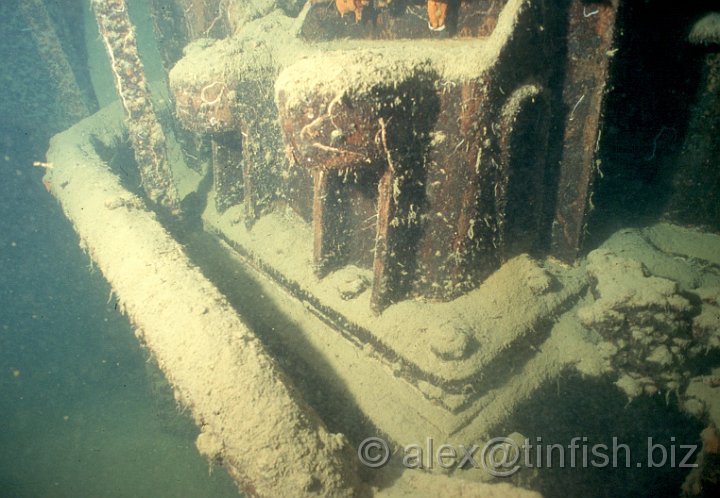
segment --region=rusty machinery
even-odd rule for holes
[[[125,0],[92,1],[125,115],[124,130],[115,104],[53,139],[45,183],[61,202],[122,301],[140,336],[158,358],[180,401],[190,406],[201,429],[197,447],[213,461],[224,461],[243,488],[273,497],[279,486],[295,491],[297,483],[268,472],[266,465],[289,448],[306,457],[289,459],[307,495],[336,486],[362,488],[347,441],[325,429],[327,420],[358,442],[361,430],[379,430],[397,443],[433,438],[464,443],[486,439],[544,387],[570,370],[587,376],[617,375],[616,385],[631,398],[664,390],[680,395],[680,379],[691,376],[685,361],[717,346],[717,275],[659,268],[653,257],[718,265],[713,236],[663,224],[638,231],[623,230],[575,266],[592,202],[610,63],[616,51],[615,32],[619,1],[456,0],[310,0],[151,0],[150,9],[171,92],[172,114],[150,95]],[[210,284],[145,206],[104,164],[105,150],[117,146],[128,131],[147,199],[175,214],[197,215],[227,251],[207,268],[235,272]],[[687,413],[702,414],[702,392],[683,404]],[[117,259],[117,245],[132,247],[136,257]],[[135,285],[147,267],[157,286]],[[332,469],[319,483],[314,457]],[[248,268],[249,280],[237,279],[237,258]],[[605,291],[623,275],[623,292]],[[186,157],[168,152],[181,141]],[[248,460],[245,443],[263,458]],[[255,315],[275,313],[282,318],[264,321]],[[711,53],[706,62],[713,76],[716,58]],[[681,294],[692,290],[699,296],[691,302]]]
[[[317,1],[299,21],[285,22],[270,14],[265,20],[262,37],[228,37],[205,48],[190,51],[170,74],[178,119],[189,129],[211,136],[216,206],[220,212],[235,204],[244,203],[244,223],[250,227],[261,213],[287,204],[313,227],[313,264],[318,277],[350,263],[372,269],[372,308],[379,313],[391,303],[414,297],[448,301],[474,288],[507,258],[534,249],[572,261],[580,247],[596,163],[602,105],[612,50],[617,3],[568,2],[564,7],[544,7],[541,2],[526,2],[511,15],[507,1],[460,2],[447,16],[452,39],[436,40],[413,2],[389,2],[351,27],[352,42],[332,40],[348,36],[337,10]],[[494,32],[504,13],[504,34]],[[261,38],[276,29],[275,40]]]
[[[550,316],[572,306],[584,285],[576,274],[508,266],[536,284],[493,297],[492,283],[478,288],[502,264],[527,251],[571,262],[580,250],[596,169],[602,110],[612,55],[618,2],[491,0],[452,2],[438,12],[438,2],[353,2],[309,2],[299,13],[280,10],[253,11],[244,3],[155,0],[154,21],[169,77],[178,123],[210,145],[213,189],[204,217],[205,228],[233,247],[247,264],[272,277],[345,338],[372,353],[449,416],[441,429],[448,434],[466,426],[485,404],[492,386],[512,378],[502,367],[509,355],[530,360],[518,351],[536,329],[551,326]],[[470,311],[495,307],[510,314],[523,307],[523,323],[495,323],[496,335],[484,340],[488,324]],[[492,371],[496,382],[481,389],[467,389]]]
[[[344,340],[373,359],[359,369],[383,363],[400,382],[387,385],[408,410],[389,413],[363,396],[362,378],[345,373],[339,355],[326,353],[326,363],[309,356],[305,360],[342,377],[369,416],[383,431],[400,440],[426,434],[463,435],[472,441],[506,417],[511,409],[571,364],[551,346],[536,354],[533,345],[547,339],[555,317],[572,307],[587,284],[582,270],[562,266],[579,254],[595,174],[603,103],[612,55],[618,2],[544,2],[528,0],[325,2],[267,2],[156,0],[150,3],[160,50],[168,73],[176,120],[185,130],[187,157],[203,159],[190,149],[201,141],[209,144],[212,191],[203,216],[205,228],[227,243],[248,265],[283,286]],[[174,194],[156,174],[163,169],[163,135],[156,124],[121,1],[95,2],[120,88],[126,75],[124,99],[127,117],[140,116],[134,127],[137,159],[154,180],[145,188],[175,208]],[[541,265],[522,254],[556,257]],[[562,329],[548,341],[565,341]],[[298,348],[300,356],[316,354],[308,348]]]

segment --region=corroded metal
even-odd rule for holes
[[[223,81],[214,80],[194,86],[185,86],[173,88],[177,112],[177,117],[185,127],[198,133],[226,132],[237,129],[239,124],[236,109],[236,93]]]
[[[517,88],[504,104],[499,122],[500,136],[500,163],[503,169],[495,189],[501,257],[505,259],[523,252],[531,252],[537,248],[539,236],[543,229],[542,214],[548,193],[545,185],[547,146],[549,128],[550,104],[548,91],[534,84],[527,84]]]
[[[141,178],[142,184],[150,200],[167,208],[172,212],[179,212],[179,202],[168,161],[165,135],[153,108],[143,67],[138,52],[134,28],[130,21],[125,0],[93,0],[92,4],[98,26],[108,54],[112,71],[115,77],[116,89],[127,115],[127,126]]]
[[[562,95],[562,101],[566,112],[562,144],[562,155],[557,183],[557,197],[552,232],[552,253],[560,259],[571,261],[576,258],[581,248],[588,211],[591,207],[592,185],[599,163],[598,154],[603,103],[608,87],[609,67],[615,44],[615,26],[619,0],[603,2],[584,2],[576,0],[570,3],[568,14],[566,67]]]
[[[437,39],[417,40],[417,47],[427,51],[421,62],[398,58],[391,41],[368,50],[347,48],[326,55],[302,38],[325,39],[337,35],[339,15],[334,6],[322,1],[308,8],[297,36],[282,42],[314,62],[309,66],[282,57],[273,44],[255,40],[232,42],[220,48],[228,54],[223,64],[238,64],[231,77],[219,67],[210,71],[205,79],[187,76],[171,79],[179,118],[189,129],[211,134],[236,130],[242,141],[242,159],[235,177],[242,178],[245,221],[248,225],[278,204],[291,207],[313,225],[313,264],[319,277],[350,263],[374,270],[372,306],[378,312],[391,303],[416,296],[447,301],[475,287],[504,261],[522,252],[543,251],[552,231],[555,254],[571,259],[579,246],[592,182],[601,106],[606,86],[616,4],[583,4],[578,1],[561,7],[521,1],[517,24],[487,65],[461,76],[444,77],[440,69],[455,50]],[[428,37],[426,5],[419,25],[411,4],[392,2],[346,27],[344,34],[362,38],[396,38],[408,33]],[[507,1],[448,3],[447,22],[457,37],[491,38]],[[303,81],[314,68],[350,63],[364,86],[332,93],[322,75],[300,95],[280,84],[274,97],[271,90],[284,75],[286,81]],[[548,162],[549,144],[563,143],[559,170]],[[552,120],[565,110],[565,122],[551,129]],[[566,51],[567,63],[549,63]],[[565,34],[565,45],[556,41]]]
[[[190,40],[190,35],[186,21],[183,5],[179,2],[175,0],[149,0],[148,4],[153,27],[157,41],[157,46],[166,71],[169,71],[172,66],[182,57],[182,49]]]
[[[341,198],[336,193],[342,181],[336,172],[319,169],[311,171],[313,178],[313,213],[312,217],[313,235],[313,262],[316,275],[322,277],[332,270],[342,265],[344,252],[343,227],[344,211]]]
[[[487,37],[491,35],[497,23],[499,15],[508,0],[444,1],[424,1],[396,0],[372,3],[358,0],[337,0],[337,6],[330,5],[333,0],[315,0],[309,12],[301,32],[302,37],[309,40],[324,40],[338,38],[396,39],[409,38],[427,38],[448,36],[469,37]],[[354,14],[361,11],[360,17]],[[436,29],[428,29],[431,25]]]
[[[250,227],[255,222],[257,214],[257,194],[255,182],[255,166],[249,150],[250,146],[247,139],[249,136],[247,125],[243,124],[240,128],[240,135],[245,138],[244,144],[242,148],[243,154],[241,165],[242,167],[242,178],[244,194],[243,195],[243,200],[246,226]]]
[[[668,215],[679,222],[705,226],[715,231],[720,231],[720,169],[717,164],[720,153],[720,54],[715,46],[710,45],[704,59],[702,79],[694,105],[682,150],[678,160],[678,171],[674,179],[674,192],[668,207]]]
[[[407,78],[386,82],[381,79],[370,82],[373,92],[357,96],[350,93],[326,95],[320,81],[316,91],[303,96],[305,104],[297,108],[286,103],[294,97],[281,88],[278,93],[280,121],[287,146],[298,165],[329,171],[341,170],[357,184],[356,173],[361,170],[374,177],[375,190],[354,190],[344,185],[332,190],[358,213],[344,218],[346,237],[351,241],[346,247],[366,246],[367,232],[347,219],[377,219],[372,249],[374,279],[371,305],[377,311],[412,294],[446,300],[469,290],[507,258],[533,248],[539,236],[544,177],[543,161],[550,110],[546,86],[553,71],[539,59],[527,60],[527,50],[544,35],[528,27],[539,24],[545,12],[536,7],[527,14],[516,38],[505,47],[504,53],[491,67],[462,79],[441,78],[431,69],[409,72]],[[327,233],[328,216],[314,218],[317,245],[319,233]],[[352,67],[360,79],[372,75],[373,68]],[[351,202],[364,196],[371,203]],[[315,191],[315,195],[327,195],[327,189]],[[379,68],[385,62],[378,55]]]
[[[245,222],[249,227],[254,222],[256,215],[256,194],[249,119],[242,120],[236,95],[236,82],[215,80],[193,85],[173,85],[173,92],[176,104],[176,116],[185,128],[201,135],[208,135],[213,142],[221,141],[226,142],[228,137],[232,136],[232,163],[227,162],[225,156],[213,155],[213,170],[216,176],[214,184],[216,199],[216,207],[220,213],[232,205],[232,201],[239,202],[241,198],[245,208]],[[236,179],[237,185],[230,182],[230,178]]]
[[[213,134],[211,139],[212,149],[213,187],[215,194],[215,204],[218,212],[223,212],[230,207],[243,201],[243,178],[241,166],[242,160],[242,144],[239,134],[232,132]]]
[[[390,274],[393,268],[392,264],[393,260],[394,239],[393,235],[395,231],[391,221],[395,218],[395,204],[393,198],[393,172],[388,169],[381,178],[378,187],[378,202],[377,225],[375,244],[375,252],[373,264],[373,284],[371,298],[371,305],[374,311],[380,312],[388,305],[389,295],[392,291],[391,287]]]

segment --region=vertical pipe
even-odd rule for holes
[[[116,89],[126,113],[128,130],[141,178],[142,185],[150,200],[169,209],[174,214],[179,213],[179,201],[169,165],[164,132],[153,109],[143,66],[138,53],[134,27],[130,21],[125,0],[92,0],[92,5],[101,35],[105,45],[115,79]]]

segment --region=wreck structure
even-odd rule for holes
[[[324,3],[316,4],[296,19],[276,12],[233,35],[201,48],[192,45],[169,73],[178,119],[187,129],[208,135],[213,145],[214,199],[220,213],[242,198],[245,227],[252,227],[258,216],[284,203],[312,226],[314,270],[319,277],[349,264],[372,270],[371,307],[376,311],[413,296],[447,301],[474,288],[501,263],[517,254],[538,249],[572,261],[580,247],[588,197],[592,183],[597,140],[617,6],[611,4],[585,18],[582,4],[571,5],[566,17],[532,4],[505,7],[505,2],[461,2],[452,39],[436,40],[420,18],[388,9],[379,10],[374,23],[360,26],[356,37],[340,41],[344,33],[327,20],[339,14]],[[551,41],[561,33],[575,45],[558,47]],[[550,59],[565,56],[568,64],[547,64]]]
[[[304,398],[317,390],[353,403],[351,420],[364,419],[396,445],[427,439],[479,443],[511,416],[516,408],[570,369],[591,376],[611,375],[629,397],[685,388],[693,371],[686,363],[718,341],[716,275],[717,257],[682,244],[693,237],[712,246],[717,238],[664,224],[619,235],[585,264],[580,255],[600,159],[604,105],[616,43],[619,0],[542,2],[533,0],[329,1],[151,0],[150,11],[170,90],[164,108],[146,83],[124,0],[92,0],[123,106],[109,107],[52,140],[45,184],[60,200],[93,258],[116,290],[132,322],[202,429],[197,447],[213,461],[223,461],[248,496],[392,496],[393,490],[361,479],[355,449],[361,428],[342,426],[341,407],[319,415],[321,401]],[[234,261],[253,275],[263,298],[272,299],[294,325],[255,331],[236,309],[252,299],[228,282],[209,282],[147,206],[164,215],[198,217]],[[113,174],[103,163],[128,131],[144,194]],[[658,253],[653,261],[682,255],[688,268],[648,269],[620,249],[630,238]],[[278,342],[312,372],[303,380],[302,367],[284,373],[271,345]],[[443,482],[451,497],[458,482],[487,480],[487,475],[471,471]],[[424,477],[397,483],[419,493],[436,487]],[[610,282],[627,275],[630,280],[619,298]],[[695,281],[677,283],[680,275],[697,270]],[[309,379],[322,379],[326,386],[302,389]],[[645,300],[632,301],[636,288],[648,288]],[[525,496],[526,491],[506,487],[506,496]],[[682,293],[706,289],[696,300]],[[112,251],[119,243],[125,248],[121,259]]]

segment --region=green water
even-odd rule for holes
[[[136,340],[128,320],[117,311],[114,299],[109,299],[109,286],[79,247],[75,233],[53,198],[43,189],[41,168],[32,167],[33,161],[43,160],[50,136],[70,125],[55,110],[57,99],[17,0],[0,2],[0,79],[3,83],[0,114],[0,497],[238,497],[236,487],[222,467],[211,469],[193,446],[197,431],[188,413],[181,413],[176,406],[169,386]],[[59,4],[45,1],[50,16],[68,16],[56,32],[70,53],[82,58],[86,48],[70,45],[71,40],[89,39],[88,72],[78,71],[79,82],[86,82],[89,75],[106,77],[95,82],[106,91],[98,96],[101,104],[114,97],[114,88],[95,25],[81,20],[92,20],[88,2]],[[149,26],[149,15],[137,15],[143,27]]]
[[[222,467],[211,468],[193,445],[198,431],[188,414],[175,405],[170,387],[134,337],[129,321],[119,313],[106,281],[79,247],[77,237],[53,198],[42,189],[41,169],[32,167],[33,160],[43,161],[49,137],[69,126],[50,76],[24,17],[16,12],[21,0],[0,0],[0,314],[0,497],[238,497],[236,487]],[[617,85],[609,95],[601,142],[602,170],[595,192],[587,247],[595,247],[617,228],[652,223],[662,211],[670,193],[673,162],[666,159],[679,152],[698,78],[698,53],[681,48],[694,13],[717,7],[705,0],[687,6],[664,7],[657,2],[639,2],[629,11],[614,68]],[[516,432],[562,443],[580,435],[599,442],[615,436],[631,446],[633,454],[642,454],[647,439],[698,445],[702,423],[679,412],[675,400],[662,394],[629,401],[608,379],[596,380],[568,374],[534,394],[494,436]],[[305,390],[302,395],[324,417],[331,430],[345,432],[355,444],[376,431],[346,392],[333,392],[332,384],[289,353],[287,346],[273,331],[297,326],[259,292],[248,292],[252,284],[239,268],[228,269],[206,241],[196,241],[197,232],[187,231],[180,240],[191,256],[227,295],[279,362]],[[538,489],[547,497],[676,496],[688,470],[672,468],[642,470],[624,468],[544,468],[522,473],[517,482]],[[91,96],[91,111],[116,99],[113,77],[87,1],[44,0],[80,85]],[[127,0],[149,81],[159,85],[166,77],[154,39],[147,0]]]
[[[79,248],[77,238],[52,197],[43,190],[39,170],[30,166],[33,156],[21,137],[9,137],[5,130],[5,151],[1,151],[0,214],[0,496],[25,497],[238,497],[234,484],[222,468],[210,469],[193,445],[197,431],[188,414],[180,412],[173,400],[170,389],[138,343],[127,320],[116,309],[107,284]]]

